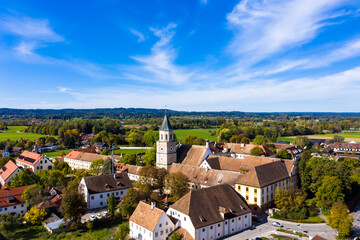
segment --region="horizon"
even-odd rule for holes
[[[127,108],[165,109],[164,105],[176,111],[197,112],[292,113],[353,113],[360,105],[356,100],[360,91],[360,1],[322,0],[317,1],[303,0],[250,1],[244,0],[222,2],[211,0],[138,2],[90,1],[84,3],[69,1],[53,2],[32,0],[22,2],[18,1],[0,2],[0,33],[0,76],[3,91],[0,95],[0,108],[25,109],[74,109],[119,108],[119,104]]]

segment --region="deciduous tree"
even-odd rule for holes
[[[265,155],[265,153],[263,149],[259,147],[255,147],[250,150],[250,154],[254,156],[261,156]]]
[[[25,217],[26,221],[32,224],[36,225],[41,223],[45,218],[47,214],[45,210],[46,209],[39,209],[38,207],[34,206],[25,214]]]
[[[187,176],[180,172],[177,172],[169,174],[166,177],[166,188],[170,191],[170,195],[173,201],[176,201],[186,194],[189,190],[188,185],[189,180]]]
[[[334,203],[331,209],[331,213],[328,217],[327,215],[328,225],[332,228],[337,229],[340,237],[346,237],[350,235],[353,220],[352,216],[348,213],[348,209],[346,205],[342,202],[336,202],[338,203]]]

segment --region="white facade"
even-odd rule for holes
[[[4,214],[7,213],[12,214],[16,214],[20,215],[21,214],[25,214],[27,211],[27,207],[25,203],[20,203],[22,204],[18,204],[9,206],[0,207],[0,214]]]
[[[249,228],[252,226],[252,219],[251,221],[252,214],[250,213],[228,219],[224,219],[223,221],[213,224],[207,225],[207,226],[196,229],[193,225],[189,216],[170,207],[167,214],[179,220],[178,224],[183,228],[196,240],[213,240],[222,238],[239,232]]]
[[[54,166],[51,160],[49,160],[46,156],[42,156],[33,166],[31,163],[24,163],[26,162],[16,160],[16,164],[20,167],[25,168],[31,168],[35,174],[36,173],[39,171],[44,169],[47,170],[53,169]]]
[[[89,209],[93,209],[102,208],[107,206],[106,198],[107,198],[112,194],[116,198],[122,199],[125,195],[128,189],[124,189],[111,191],[105,192],[100,193],[90,194],[83,178],[80,183],[79,185],[79,189],[82,194],[84,194],[85,201],[87,204],[87,208]]]
[[[7,179],[3,179],[0,174],[0,182],[3,187],[5,184],[6,184],[14,177],[19,173],[20,169],[18,167]]]
[[[131,238],[138,240],[165,240],[168,236],[175,228],[175,226],[168,216],[164,212],[156,225],[155,229],[152,231],[141,226],[132,221],[129,222],[130,229],[130,233],[129,234]]]
[[[88,169],[89,171],[90,167],[90,166],[92,162],[88,161],[86,161],[74,159],[64,157],[64,161],[68,163],[69,166],[73,169]]]

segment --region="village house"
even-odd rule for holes
[[[47,158],[46,156],[39,154],[27,151],[25,151],[21,153],[21,155],[16,159],[16,163],[19,167],[26,168],[30,169],[35,173],[43,169],[48,170],[52,169],[54,165],[53,165],[52,161]]]
[[[9,160],[0,170],[0,182],[3,187],[6,184],[14,177],[18,174],[20,170],[19,168],[13,161]]]
[[[163,240],[167,239],[168,235],[175,229],[175,225],[172,219],[162,210],[156,207],[154,201],[150,205],[142,201],[140,201],[135,210],[131,216],[129,220],[130,233],[129,234],[132,239],[141,240]]]
[[[10,155],[10,151],[8,147],[4,147],[6,148],[4,150],[0,150],[2,157],[9,157]]]
[[[110,156],[100,155],[96,153],[91,153],[86,150],[87,151],[81,151],[81,149],[78,150],[74,150],[64,156],[64,161],[67,162],[72,169],[90,169],[91,164],[96,160],[102,159],[104,160],[108,158]]]
[[[275,153],[274,153],[269,149],[266,146],[253,144],[237,143],[226,143],[226,147],[224,149],[225,152],[229,152],[231,153],[231,157],[235,158],[239,158],[241,159],[245,157],[243,156],[251,155],[251,150],[256,147],[257,147],[261,148],[264,152],[264,156],[273,158],[275,157]]]
[[[291,157],[291,159],[297,161],[301,159],[302,154],[304,150],[300,146],[296,145],[286,144],[280,144],[276,143],[272,145],[274,146],[274,147],[278,152],[281,149],[286,149],[289,154]]]
[[[65,187],[66,186],[56,186],[58,187],[48,188],[42,191],[44,191],[44,196],[47,199],[41,202],[36,205],[39,209],[46,209],[44,210],[48,213],[60,213],[60,208],[62,201],[62,194]]]
[[[178,220],[179,231],[186,232],[195,240],[209,240],[220,239],[239,232],[249,228],[252,226],[252,213],[250,208],[242,196],[235,191],[229,184],[221,184],[213,187],[195,190],[188,193],[172,205],[170,207],[167,212],[168,215]]]
[[[328,145],[335,151],[333,152],[339,153],[343,153],[347,152],[350,153],[354,152],[358,154],[360,154],[360,144],[353,141],[352,142],[346,143],[342,143],[336,142],[332,144]]]
[[[22,186],[24,187],[19,187],[10,189],[7,187],[3,187],[0,191],[0,214],[8,213],[11,214],[25,214],[27,211],[27,207],[25,203],[25,201],[22,197],[22,195],[25,189],[29,187],[30,186]]]
[[[88,210],[89,209],[93,209],[105,207],[107,206],[106,200],[112,193],[117,200],[121,200],[126,193],[129,188],[133,187],[131,181],[126,173],[116,173],[114,174],[110,174],[95,176],[84,177],[81,181],[79,185],[79,191],[84,195]]]

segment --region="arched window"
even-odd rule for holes
[[[167,134],[165,134],[165,140],[167,140]]]
[[[161,134],[161,140],[163,140],[163,134]]]

